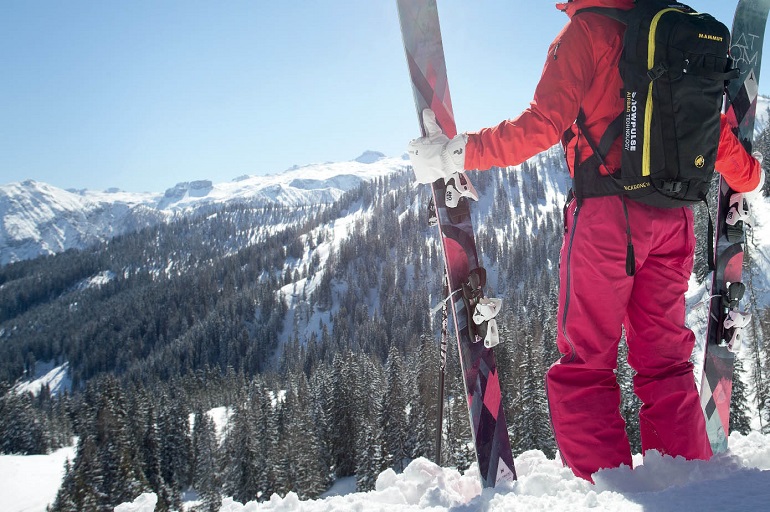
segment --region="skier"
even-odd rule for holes
[[[694,261],[693,211],[688,207],[657,208],[616,195],[576,199],[572,193],[565,208],[565,234],[560,256],[560,284],[557,345],[562,356],[547,372],[545,380],[554,435],[563,461],[576,475],[589,481],[598,469],[632,465],[630,446],[619,407],[621,394],[615,374],[619,340],[624,325],[631,367],[635,370],[634,391],[641,400],[640,426],[643,451],[654,449],[662,453],[692,459],[709,459],[711,452],[690,359],[696,337],[685,324],[685,295]],[[516,118],[475,133],[459,134],[450,140],[442,133],[431,110],[424,111],[426,136],[411,142],[409,150],[417,182],[427,183],[468,170],[517,165],[562,141],[571,175],[575,178],[575,161],[582,162],[594,154],[577,128],[576,119],[581,108],[585,114],[584,126],[592,140],[599,140],[610,122],[625,108],[618,93],[623,84],[618,69],[625,25],[590,11],[574,17],[577,10],[591,6],[632,9],[634,0],[574,0],[556,5],[571,18],[549,48],[547,59],[531,105]],[[747,153],[722,117],[716,168],[735,191],[757,191],[765,181],[760,162]],[[605,156],[603,173],[619,170],[622,152],[619,138]],[[626,266],[628,239],[632,236],[635,253],[633,277],[628,275]]]

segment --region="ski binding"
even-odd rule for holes
[[[727,348],[730,352],[736,354],[740,353],[742,346],[742,329],[750,324],[752,313],[745,312],[741,312],[737,311],[729,311],[724,323],[725,331],[725,340]]]
[[[477,192],[465,173],[458,173],[453,174],[447,178],[445,178],[446,189],[445,190],[445,203],[447,207],[454,208],[458,206],[461,197],[467,197],[476,201],[478,201],[479,197]]]
[[[750,323],[751,317],[751,313],[738,311],[739,303],[745,293],[745,285],[741,282],[729,283],[727,291],[722,298],[724,306],[723,334],[720,346],[726,347],[731,352],[735,354],[740,352],[742,344],[742,329]]]
[[[479,328],[479,336],[483,337],[484,344],[486,348],[491,348],[499,344],[500,342],[497,324],[495,317],[501,309],[502,299],[494,298],[486,298],[482,297],[476,306],[473,315],[473,321]]]
[[[752,222],[751,217],[751,208],[748,200],[743,193],[734,193],[730,196],[729,205],[729,209],[725,221],[727,226],[726,231],[726,237],[729,242],[734,243],[739,243],[744,241],[744,226],[751,226]]]
[[[484,342],[485,348],[491,348],[500,343],[499,333],[495,317],[499,313],[502,300],[483,297],[483,288],[486,283],[486,270],[480,266],[470,272],[467,282],[462,285],[463,297],[468,315],[468,324],[475,343]]]

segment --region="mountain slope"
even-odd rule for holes
[[[255,206],[275,205],[296,207],[306,205],[330,204],[361,183],[404,170],[407,162],[399,158],[386,158],[382,154],[368,151],[354,161],[311,165],[295,168],[275,176],[245,176],[228,183],[215,184],[207,180],[180,183],[162,193],[129,193],[112,190],[104,192],[86,190],[68,191],[32,180],[0,186],[0,265],[57,253],[70,249],[81,249],[116,236],[129,233],[173,219],[175,215],[193,215],[200,210],[235,203],[249,203]]]

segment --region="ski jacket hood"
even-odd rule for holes
[[[590,7],[604,7],[626,9],[630,9],[635,5],[635,0],[571,0],[567,2],[556,3],[556,7],[567,14],[571,18],[578,10]]]

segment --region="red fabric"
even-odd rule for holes
[[[563,140],[571,175],[575,157],[574,138],[571,146],[563,135],[569,130],[576,134],[574,123],[581,105],[586,115],[586,128],[593,141],[599,141],[609,123],[619,115],[623,108],[623,102],[620,94],[622,83],[618,69],[624,25],[601,14],[588,13],[572,18],[576,10],[594,6],[628,8],[633,7],[633,0],[576,0],[572,2],[556,5],[570,16],[570,20],[550,46],[541,77],[530,106],[516,118],[468,135],[465,165],[466,170],[484,170],[494,166],[503,167],[519,164]],[[755,188],[759,180],[759,166],[742,148],[723,117],[721,138],[716,167],[736,191],[747,191]],[[619,139],[611,149],[605,159],[611,173],[619,168],[621,148]],[[593,153],[587,144],[580,144],[578,156],[580,163]]]
[[[515,119],[504,121],[495,127],[468,134],[469,138],[466,148],[466,169],[487,169],[493,166],[506,166],[519,164],[559,142],[565,131],[573,126],[581,104],[586,114],[586,128],[594,140],[599,140],[607,125],[622,111],[623,105],[620,95],[622,83],[618,70],[624,25],[601,14],[585,13],[569,21],[550,46],[540,80],[529,108]],[[632,8],[633,0],[577,0],[560,6],[571,17],[577,9],[595,6]],[[620,144],[619,140],[606,157],[607,165],[618,167],[620,162]],[[590,148],[584,148],[583,158],[590,156]]]
[[[552,423],[559,450],[566,464],[580,477],[591,480],[591,474],[602,468],[631,465],[631,454],[624,423],[619,411],[620,391],[615,376],[618,345],[621,335],[621,325],[625,325],[631,367],[635,370],[634,389],[644,404],[640,413],[640,420],[643,450],[655,449],[663,453],[694,459],[708,459],[711,454],[690,358],[695,340],[694,335],[685,325],[685,294],[693,264],[694,240],[691,209],[661,209],[626,200],[635,251],[636,276],[628,277],[625,268],[627,239],[623,200],[620,196],[585,199],[577,213],[575,201],[569,206],[565,220],[566,229],[560,264],[560,291],[557,345],[563,357],[548,370],[546,381]]]
[[[747,192],[756,189],[761,177],[761,167],[757,160],[747,154],[740,142],[731,129],[727,117],[722,114],[721,121],[720,141],[717,155],[716,170],[722,174],[726,181],[736,192]]]

